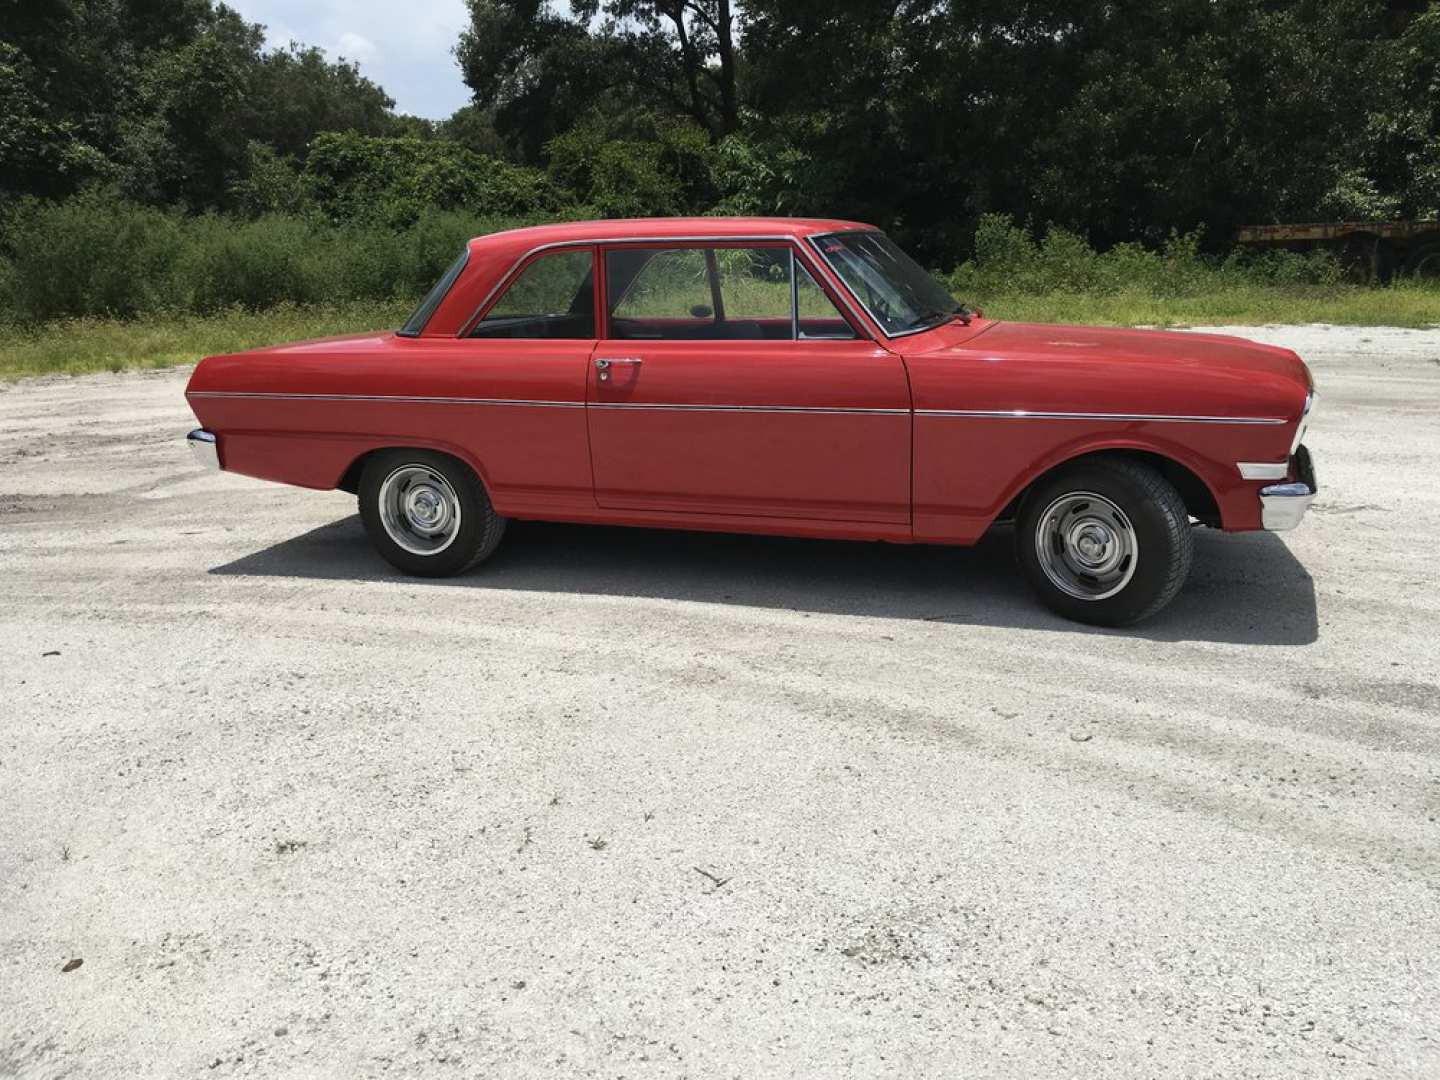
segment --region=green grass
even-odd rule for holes
[[[408,301],[364,302],[305,307],[287,305],[260,312],[232,310],[213,315],[148,316],[131,320],[88,318],[57,321],[26,329],[0,326],[0,379],[43,374],[73,374],[141,368],[160,368],[193,363],[206,355],[236,351],[268,344],[346,333],[399,327],[415,305]]]
[[[0,378],[166,367],[191,363],[206,355],[335,334],[399,327],[414,305],[409,300],[337,304],[305,307],[289,305],[254,313],[237,309],[213,315],[148,316],[131,320],[90,318],[57,321],[30,328],[0,326]],[[1440,287],[1401,284],[1385,288],[1338,286],[1241,286],[1180,297],[1158,297],[1140,288],[1106,293],[1058,292],[1041,295],[963,296],[968,303],[981,305],[987,316],[1011,320],[1129,326],[1247,325],[1325,322],[1354,325],[1440,327]]]
[[[1240,285],[1184,296],[1164,297],[1142,289],[1123,289],[1110,293],[1058,292],[1034,295],[963,296],[965,302],[982,308],[986,316],[1005,320],[1131,326],[1184,326],[1324,323],[1413,327],[1440,327],[1440,286],[1402,283],[1388,287]]]

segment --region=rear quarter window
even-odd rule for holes
[[[419,335],[464,269],[468,261],[469,251],[468,245],[422,300],[420,304],[398,333],[403,336],[414,337]]]

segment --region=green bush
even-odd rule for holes
[[[338,296],[330,238],[317,234],[317,228],[304,218],[270,215],[244,222],[209,214],[189,221],[185,230],[186,246],[179,263],[179,288],[184,288],[186,309],[206,314],[234,305],[255,311],[287,301],[304,304]]]
[[[83,313],[128,316],[169,307],[173,301],[174,270],[184,243],[179,215],[126,203],[92,191],[57,204],[28,201],[14,212],[7,222],[4,253],[12,264],[10,291],[14,313],[23,320],[41,320],[58,316]]]
[[[526,223],[522,220],[479,216],[459,211],[421,210],[407,229],[361,222],[333,225],[320,216],[268,213],[252,219],[212,214],[190,217],[156,211],[97,193],[59,203],[29,202],[9,209],[0,223],[0,322],[32,323],[59,317],[134,316],[164,312],[209,313],[236,307],[257,311],[281,304],[342,303],[352,301],[414,301],[436,281],[470,237]]]
[[[713,177],[714,152],[705,133],[693,124],[678,122],[659,122],[643,133],[645,137],[616,138],[602,123],[582,123],[547,143],[548,173],[556,188],[570,197],[586,216],[611,218],[694,214],[713,204],[716,194]]]
[[[231,185],[228,194],[228,205],[236,212],[247,217],[256,217],[269,213],[297,213],[309,210],[313,204],[309,187],[300,171],[291,160],[279,155],[266,144],[251,141],[247,149],[247,163],[244,177]]]
[[[1155,297],[1190,297],[1240,286],[1335,286],[1343,279],[1335,256],[1321,249],[1305,254],[1281,251],[1257,253],[1239,250],[1222,259],[1201,253],[1201,233],[1173,233],[1161,250],[1153,250],[1136,243],[1123,243],[1098,253],[1080,235],[1061,228],[1051,228],[1040,241],[1005,214],[981,217],[975,234],[975,256],[948,275],[949,284],[958,295],[974,298],[997,295],[1036,296],[1058,293],[1113,295],[1125,290]]]
[[[18,276],[12,260],[4,255],[0,255],[0,324],[14,320],[16,311],[16,292],[18,285]]]
[[[457,210],[485,216],[524,216],[556,210],[562,201],[543,172],[481,155],[449,140],[370,137],[349,132],[320,134],[311,144],[303,173],[310,191],[323,212],[336,223],[378,224],[396,228],[412,225],[428,210]]]

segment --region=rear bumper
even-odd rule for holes
[[[1259,493],[1262,510],[1262,520],[1263,528],[1270,531],[1285,531],[1298,527],[1318,491],[1311,454],[1303,445],[1298,447],[1294,456],[1296,479],[1262,488]]]
[[[216,436],[212,433],[203,429],[197,429],[190,432],[187,437],[187,442],[195,459],[209,469],[218,471],[221,467],[218,452],[218,445]]]

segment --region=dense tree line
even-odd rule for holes
[[[457,51],[466,79],[510,154],[539,165],[578,131],[594,145],[652,144],[654,127],[670,118],[688,120],[714,144],[721,205],[735,209],[842,214],[884,222],[938,258],[964,249],[980,215],[1000,211],[1041,227],[1058,223],[1103,244],[1201,229],[1221,244],[1241,222],[1440,215],[1440,10],[1425,0],[832,0],[587,0],[565,15],[534,0],[469,0],[473,20]]]
[[[1202,231],[1207,243],[1223,245],[1241,222],[1440,216],[1440,7],[1428,0],[642,0],[468,0],[470,20],[454,54],[474,102],[439,124],[395,114],[392,100],[353,65],[299,44],[267,51],[261,29],[213,0],[0,0],[0,233],[23,207],[97,191],[138,206],[257,216],[278,211],[402,228],[435,208],[508,216],[706,212],[826,213],[876,221],[897,232],[933,262],[951,265],[970,252],[979,219],[998,212],[1041,231],[1056,225],[1101,245]]]

